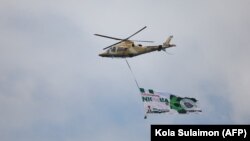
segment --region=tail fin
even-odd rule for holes
[[[170,36],[169,36],[163,44],[163,47],[167,48],[168,47],[172,47],[177,45],[171,44],[170,43],[170,42],[173,37],[172,35]]]

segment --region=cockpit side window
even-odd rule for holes
[[[117,51],[116,50],[116,48],[114,47],[110,50],[113,52]]]

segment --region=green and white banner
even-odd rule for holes
[[[146,114],[155,113],[176,113],[183,114],[192,113],[196,113],[201,112],[201,110],[197,99],[188,97],[182,97],[169,93],[156,92],[153,90],[152,89],[146,90],[144,88],[140,88],[142,99],[144,106],[144,107]]]

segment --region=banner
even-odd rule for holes
[[[145,89],[144,88],[140,88],[142,99],[144,106],[145,112],[146,114],[159,113],[176,113],[183,114],[192,113],[196,113],[201,112],[201,110],[198,103],[198,100],[194,98],[186,97],[182,97],[169,93],[155,92],[154,90],[150,89],[145,91]]]

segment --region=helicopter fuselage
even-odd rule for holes
[[[155,51],[159,48],[153,47],[155,48],[143,47],[133,47],[125,48],[117,47],[113,47],[104,52],[100,54],[99,55],[99,56],[104,57],[119,57],[121,58],[132,57],[146,53],[153,52],[151,51]]]
[[[147,53],[155,51],[159,51],[164,50],[167,48],[175,46],[175,45],[170,44],[167,46],[161,46],[163,45],[155,46],[143,46],[140,44],[136,45],[135,46],[133,42],[126,42],[119,44],[110,48],[104,52],[100,54],[99,55],[99,56],[104,57],[112,57],[110,58],[116,57],[121,58],[132,57]]]

